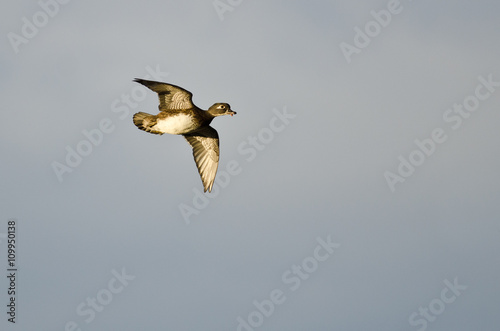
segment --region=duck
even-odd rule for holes
[[[154,115],[143,112],[139,112],[133,115],[133,123],[141,130],[154,134],[161,135],[165,133],[183,136],[191,146],[194,158],[205,192],[211,192],[214,184],[219,162],[219,138],[218,133],[210,124],[215,117],[227,115],[233,116],[237,113],[232,110],[228,103],[214,103],[207,111],[197,107],[192,101],[192,93],[179,86],[167,83],[135,78],[134,82],[141,84],[158,94],[159,100],[159,113]]]

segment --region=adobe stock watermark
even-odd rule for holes
[[[246,140],[240,143],[237,148],[238,153],[245,158],[246,162],[252,162],[262,150],[274,140],[277,134],[285,130],[285,129],[296,116],[288,112],[285,105],[282,110],[274,109],[272,111],[274,115],[269,121],[267,126],[261,129],[254,135],[248,136]],[[241,173],[243,169],[240,163],[236,160],[231,160],[226,164],[225,169],[220,169],[217,174],[216,180],[213,186],[212,192],[208,194],[204,194],[199,188],[193,188],[193,193],[192,204],[181,203],[178,207],[184,221],[188,226],[191,222],[192,215],[199,215],[201,210],[205,209],[210,204],[210,200],[215,198],[219,195],[221,188],[225,188],[229,185],[231,178]]]
[[[310,278],[311,274],[318,270],[320,263],[325,261],[334,253],[336,248],[340,247],[340,244],[331,242],[331,237],[329,234],[325,240],[320,237],[315,238],[318,244],[313,251],[312,255],[305,257],[299,265],[295,264],[282,273],[281,282],[288,290],[283,290],[280,288],[276,288],[270,291],[268,298],[261,300],[253,300],[252,304],[256,307],[244,317],[238,316],[236,320],[238,324],[235,331],[252,331],[262,326],[265,320],[269,318],[274,312],[276,307],[283,304],[287,300],[286,291],[293,292],[299,289],[304,281]]]
[[[220,21],[224,21],[224,17],[225,13],[234,11],[234,9],[240,5],[244,1],[242,0],[214,0],[212,3],[215,10],[220,20]]]
[[[430,137],[422,139],[414,139],[415,149],[410,152],[407,157],[399,154],[398,159],[399,163],[395,171],[385,171],[383,175],[391,192],[394,193],[396,189],[396,184],[405,182],[405,180],[415,173],[416,169],[424,164],[427,159],[437,151],[437,147],[449,139],[445,129],[438,127],[431,131]],[[486,78],[482,76],[477,77],[479,84],[475,87],[474,92],[464,98],[461,103],[456,103],[445,111],[442,116],[444,122],[451,126],[451,130],[457,130],[462,126],[463,122],[471,116],[471,114],[479,109],[481,102],[488,100],[500,85],[500,81],[494,81],[493,74],[489,74]]]
[[[352,55],[361,53],[361,51],[370,45],[371,41],[379,35],[383,29],[388,27],[388,25],[392,22],[393,16],[400,14],[404,10],[399,0],[389,0],[386,6],[386,9],[382,9],[378,11],[372,10],[369,12],[373,19],[365,23],[363,30],[357,26],[354,27],[355,36],[354,35],[352,44],[345,42],[341,42],[339,46],[347,62],[348,63],[352,63]]]
[[[408,321],[411,326],[420,326],[419,331],[423,331],[427,329],[428,325],[436,320],[438,316],[444,313],[446,306],[454,302],[462,293],[467,287],[458,283],[457,277],[451,282],[445,278],[444,282],[445,286],[441,291],[439,297],[431,300],[429,304],[424,307],[420,306],[417,311],[410,314]]]
[[[105,117],[100,120],[96,128],[82,130],[83,138],[73,146],[67,145],[65,149],[66,153],[63,161],[53,161],[51,164],[52,169],[59,182],[63,182],[65,174],[72,173],[83,161],[87,157],[105,140],[106,136],[113,132],[116,127],[113,120],[109,117]],[[132,109],[137,108],[140,102],[144,101],[147,95],[146,87],[138,84],[131,89],[129,93],[124,93],[113,101],[110,106],[111,112],[118,114],[118,119],[123,120],[129,117]],[[154,69],[149,66],[145,67],[148,74],[145,75],[145,79],[153,79],[159,81],[163,81],[169,74],[160,70],[158,64]]]
[[[55,17],[60,11],[61,5],[67,5],[71,0],[39,0],[38,3],[40,10],[36,11],[29,19],[25,16],[21,18],[22,24],[19,33],[11,32],[7,33],[7,37],[15,54],[17,54],[20,50],[20,46],[24,44],[28,44],[30,40],[36,37],[41,29],[47,25],[49,21]]]
[[[18,220],[14,218],[10,218],[7,222],[7,235],[5,236],[7,245],[6,246],[7,264],[6,273],[8,281],[8,286],[6,292],[7,296],[6,313],[8,322],[15,324],[17,316],[17,311],[19,304],[18,296],[19,288],[18,284],[19,274],[19,262],[18,255],[19,251],[18,232]]]
[[[96,295],[91,297],[87,297],[86,300],[81,302],[76,308],[76,314],[82,318],[86,325],[90,323],[96,318],[97,314],[103,312],[106,306],[107,306],[112,302],[116,295],[121,293],[125,288],[129,286],[129,282],[135,279],[137,277],[127,273],[123,267],[120,273],[114,269],[111,272],[113,276],[108,282],[106,287],[97,291]],[[74,321],[68,321],[64,327],[64,331],[83,331],[79,326],[83,323]]]

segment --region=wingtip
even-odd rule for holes
[[[204,188],[204,193],[207,193],[208,190],[208,193],[211,193],[213,186],[213,181],[212,184],[208,185],[207,186],[204,182],[203,184]],[[203,183],[203,178],[202,181]]]
[[[150,87],[152,83],[156,83],[155,82],[146,80],[144,79],[139,78],[135,78],[133,81],[142,85],[150,89],[152,88]]]

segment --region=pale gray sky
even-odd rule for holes
[[[8,221],[16,219],[16,324],[8,322],[9,278],[0,280],[0,330],[461,330],[498,330],[500,258],[499,108],[500,104],[500,30],[498,1],[456,1],[452,4],[428,1],[236,1],[80,1],[45,0],[29,3],[1,4],[0,105],[4,118],[0,124],[1,168],[0,267],[7,276]],[[238,115],[213,120],[220,137],[221,157],[213,193],[205,195],[189,147],[182,137],[151,135],[137,129],[131,120],[135,111],[157,113],[157,96],[131,81],[136,77],[155,79],[182,86],[194,94],[193,103],[205,109],[216,102],[228,102]]]

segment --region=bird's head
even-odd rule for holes
[[[227,103],[215,103],[215,104],[211,106],[208,110],[209,113],[215,117],[216,116],[230,115],[232,116],[237,113],[236,112],[231,110],[230,105]]]

